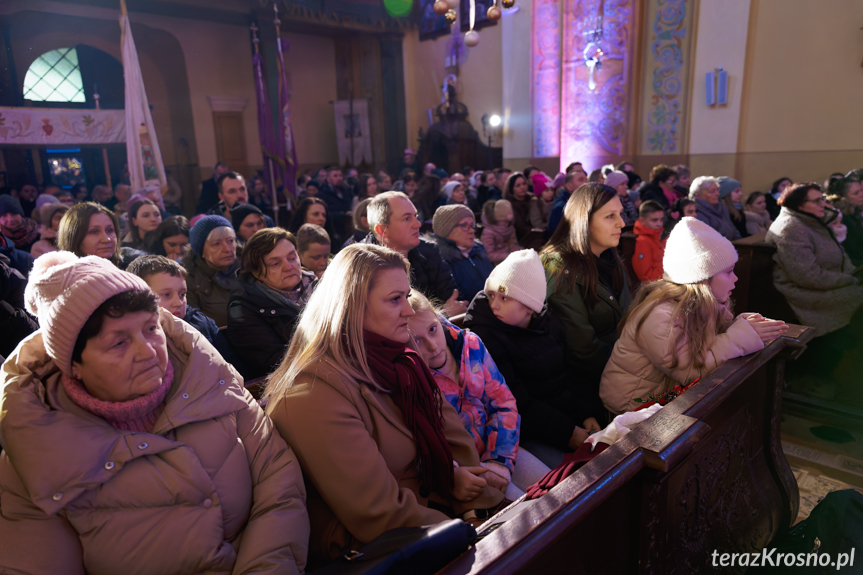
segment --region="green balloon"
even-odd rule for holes
[[[402,17],[408,15],[411,11],[413,3],[413,0],[384,0],[384,7],[389,14],[394,17]]]

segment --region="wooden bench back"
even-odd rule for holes
[[[798,352],[813,335],[813,329],[794,325],[785,336],[769,343],[761,352],[728,361],[537,501],[513,517],[440,572],[445,574],[562,573],[708,573],[712,552],[759,552],[781,528],[789,526],[798,514],[799,500],[797,484],[780,447],[779,430],[784,363],[792,350]]]

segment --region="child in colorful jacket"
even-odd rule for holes
[[[527,461],[531,456],[525,452],[519,453],[520,418],[515,399],[479,337],[468,330],[461,330],[437,313],[429,301],[420,292],[411,292],[410,303],[416,313],[409,321],[409,329],[421,355],[433,373],[436,382],[446,398],[459,414],[467,430],[474,439],[483,467],[489,471],[483,475],[489,485],[505,493],[510,500],[516,499],[543,474],[531,469],[535,461]],[[525,458],[524,465],[515,466],[517,454],[520,465]],[[521,471],[529,472],[527,478]]]

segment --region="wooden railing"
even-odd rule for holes
[[[440,572],[445,574],[560,573],[575,574],[674,573],[687,574],[711,571],[712,552],[756,552],[766,545],[781,528],[789,526],[797,515],[799,500],[797,485],[780,447],[779,430],[785,361],[802,350],[814,334],[812,329],[795,325],[782,337],[772,341],[760,352],[728,361],[533,504],[509,520]],[[741,568],[722,570],[729,573],[745,571]]]

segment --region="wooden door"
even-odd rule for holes
[[[225,162],[232,170],[241,174],[247,179],[250,177],[245,144],[245,136],[242,112],[213,112],[213,117],[218,161]]]

